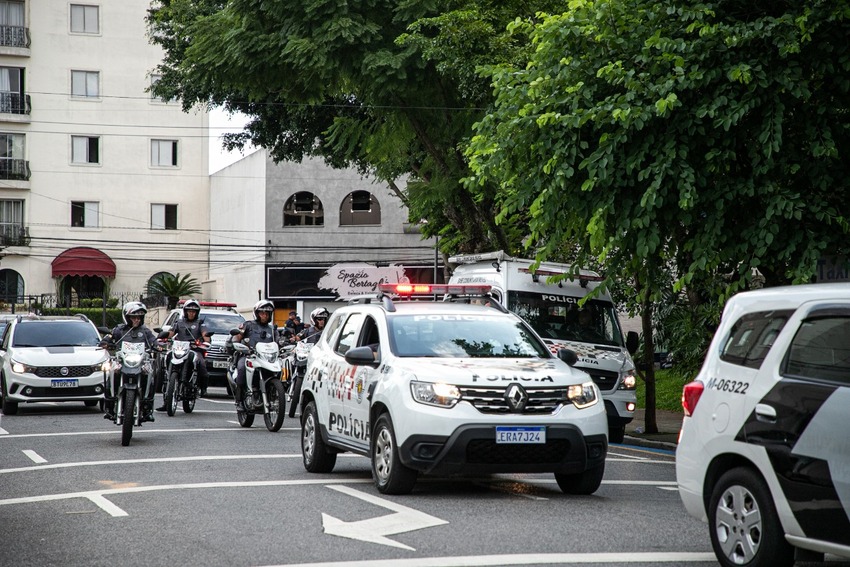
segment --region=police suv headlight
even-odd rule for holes
[[[575,407],[580,409],[592,406],[598,402],[597,391],[593,382],[591,380],[580,385],[572,385],[567,388],[567,398]]]
[[[112,369],[113,365],[113,361],[110,359],[106,359],[101,365],[101,370],[104,372],[108,372]]]
[[[442,383],[435,383],[415,381],[411,381],[410,386],[413,399],[418,402],[427,405],[450,408],[457,404],[461,396],[460,391],[456,386]]]
[[[12,371],[18,374],[27,373],[35,373],[38,368],[19,362],[13,360],[12,363]]]
[[[636,387],[636,379],[632,370],[623,374],[622,378],[618,387],[619,390],[634,390]]]

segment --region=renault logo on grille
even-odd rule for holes
[[[511,410],[511,411],[519,413],[524,410],[528,402],[528,394],[522,386],[517,384],[512,384],[506,389],[505,398]]]
[[[68,367],[61,367],[60,369],[60,373],[62,376],[66,376],[69,374],[69,370]]]

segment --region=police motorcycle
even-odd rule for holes
[[[239,424],[243,427],[252,427],[255,415],[262,414],[268,431],[275,432],[280,429],[284,421],[286,393],[281,378],[282,365],[279,352],[280,348],[277,342],[258,343],[253,347],[248,346],[246,337],[242,342],[230,342],[233,351],[227,373],[227,380],[235,399]],[[247,357],[245,366],[247,388],[242,392],[243,400],[238,399],[240,389],[236,387],[237,372],[237,361],[239,356]],[[241,333],[239,329],[231,329],[230,334],[234,336]],[[239,404],[240,400],[242,404],[241,409]]]
[[[167,415],[171,417],[175,415],[179,403],[182,403],[184,413],[192,413],[197,399],[200,393],[200,389],[197,383],[197,364],[204,364],[202,352],[208,349],[209,345],[199,340],[194,342],[171,339],[167,339],[169,332],[164,331],[158,335],[159,340],[172,344],[165,365],[165,378],[163,401]],[[196,351],[196,356],[191,355],[193,347]]]
[[[147,393],[142,390],[143,374],[148,376],[146,388],[153,388],[152,365],[152,349],[144,343],[135,343],[123,341],[119,349],[112,351],[115,347],[111,337],[105,337],[106,348],[110,351],[110,358],[103,363],[104,384],[107,402],[112,402],[113,423],[122,427],[121,446],[128,446],[132,437],[134,426],[141,427],[143,420],[143,404]]]

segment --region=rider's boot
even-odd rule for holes
[[[153,422],[155,421],[155,417],[153,411],[153,400],[146,400],[144,403],[143,417],[142,421],[146,421]]]
[[[246,411],[244,403],[245,390],[240,386],[236,385],[235,397],[237,411]]]
[[[109,400],[105,400],[104,407],[104,414],[103,418],[114,421],[115,417],[114,412],[114,401]]]

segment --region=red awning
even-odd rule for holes
[[[116,273],[115,263],[104,253],[97,249],[86,247],[76,247],[65,251],[58,255],[52,262],[52,277],[73,276],[96,276],[114,278]]]

